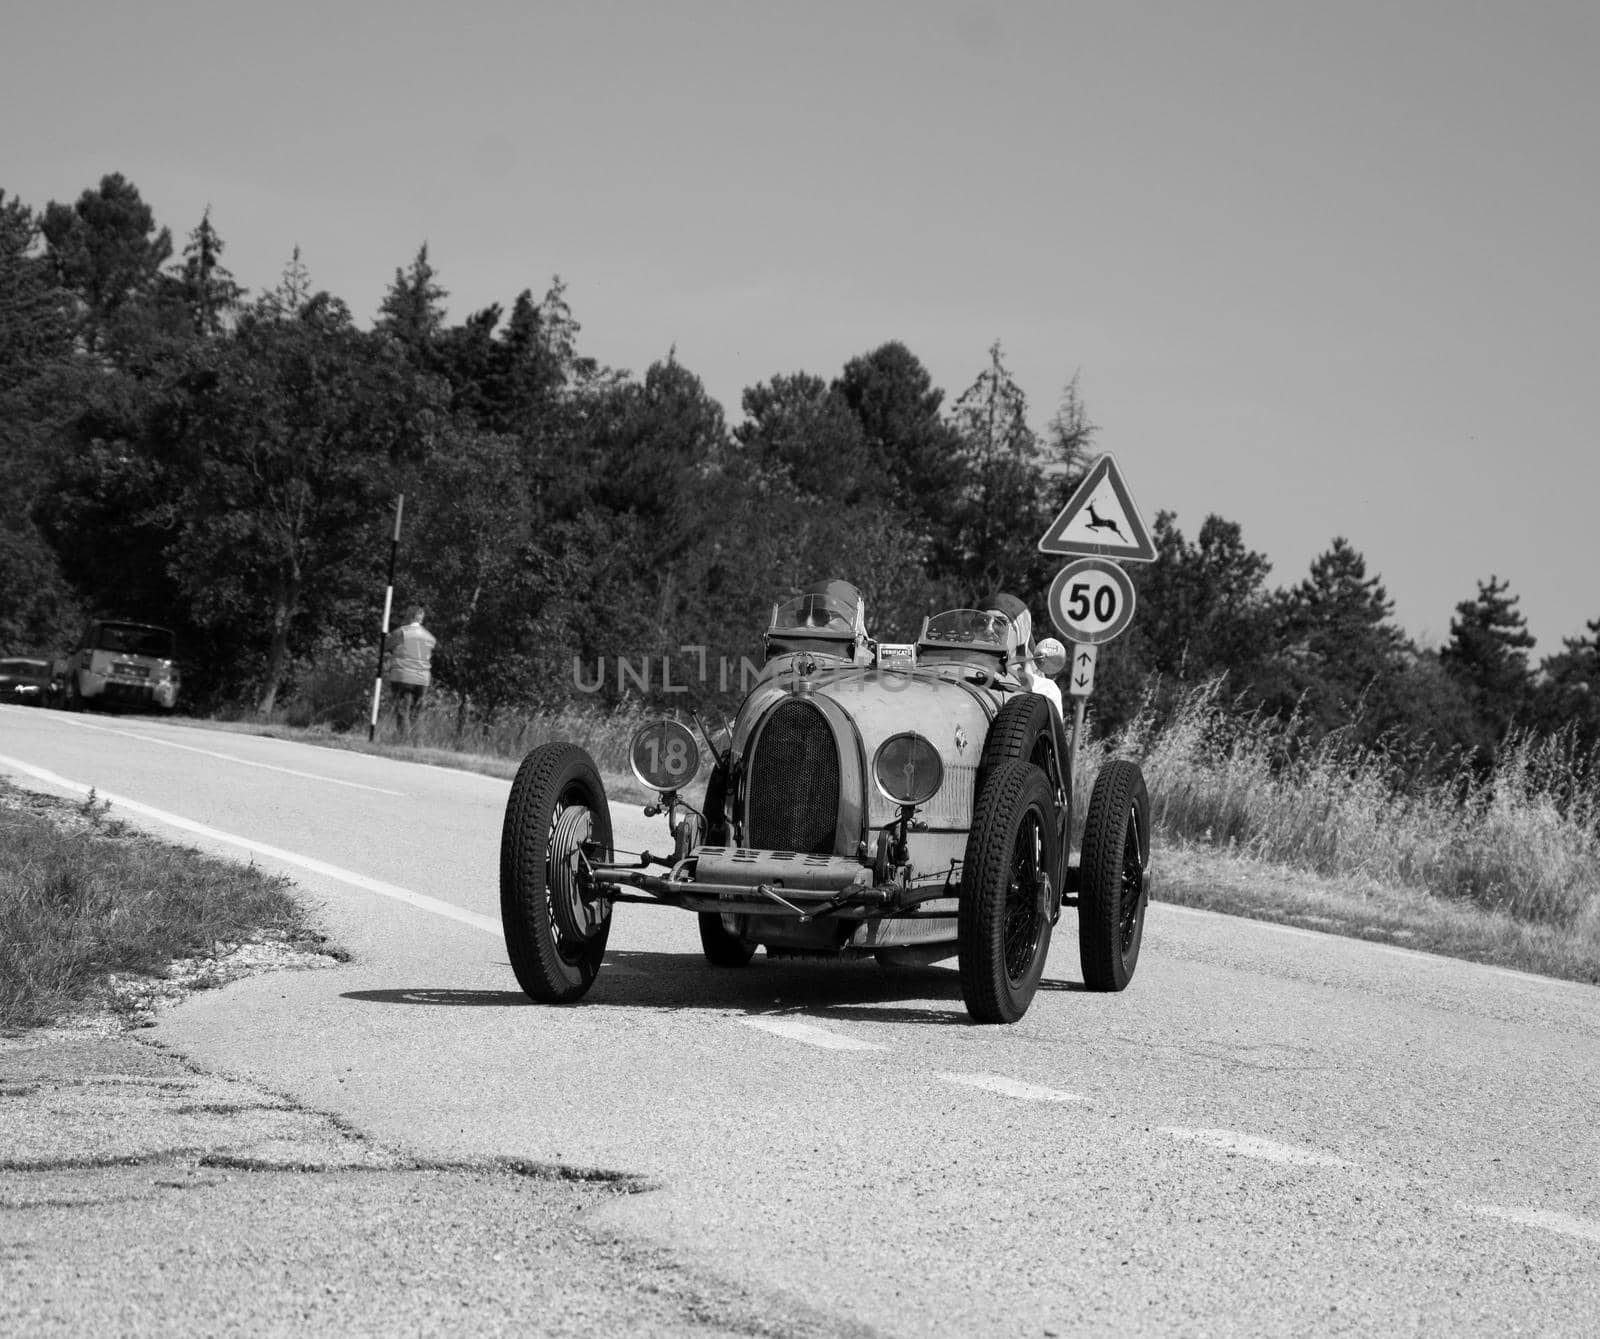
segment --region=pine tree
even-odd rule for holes
[[[1487,583],[1479,581],[1476,599],[1459,602],[1451,627],[1451,640],[1438,653],[1442,667],[1465,691],[1476,721],[1479,751],[1486,760],[1492,757],[1511,723],[1524,712],[1533,683],[1527,655],[1535,643],[1518,608],[1519,597],[1510,595],[1507,583],[1492,575]]]
[[[230,317],[240,306],[246,292],[220,260],[225,244],[212,225],[209,205],[196,228],[190,233],[183,252],[183,259],[168,269],[166,300],[182,306],[192,333],[204,338],[219,336],[227,329]]]
[[[173,253],[169,229],[156,229],[153,210],[143,201],[137,188],[117,173],[103,177],[97,189],[85,190],[73,206],[49,202],[40,227],[59,283],[80,298],[83,317],[81,339],[91,352],[138,339],[139,308],[154,297],[162,267]]]
[[[424,241],[408,270],[396,270],[394,280],[382,301],[375,328],[396,338],[416,355],[430,350],[443,328],[445,312],[443,303],[448,294],[436,281],[436,274],[428,259],[428,247]]]
[[[950,422],[968,456],[980,466],[998,459],[1032,460],[1038,453],[1038,440],[1027,424],[1027,404],[1025,395],[1003,363],[1001,345],[997,340],[989,349],[990,364],[953,405]]]

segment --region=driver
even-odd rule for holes
[[[777,656],[804,650],[820,654],[841,656],[857,667],[871,665],[873,658],[873,641],[867,633],[863,598],[855,586],[843,580],[831,579],[802,587],[791,602],[798,619],[776,636],[770,631],[765,643],[769,663]],[[850,641],[819,639],[812,645],[804,635],[811,630],[833,634],[850,633]]]
[[[998,593],[989,597],[981,606],[982,612],[1005,615],[1017,630],[1017,659],[1012,668],[1026,691],[1037,693],[1050,701],[1058,718],[1062,718],[1064,712],[1061,690],[1046,671],[1047,663],[1060,657],[1064,661],[1064,649],[1052,638],[1037,646],[1033,640],[1031,615],[1024,603],[1014,595]]]

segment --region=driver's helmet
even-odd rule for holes
[[[857,660],[870,653],[863,598],[855,586],[843,580],[831,579],[803,587],[794,596],[775,607],[767,635],[768,656],[788,650],[803,649]]]
[[[864,601],[858,589],[850,583],[834,579],[811,584],[798,592],[804,626],[837,630],[848,630],[858,639],[866,639]]]
[[[1018,655],[1030,660],[1036,658],[1037,653],[1033,638],[1030,612],[1020,599],[1007,593],[996,593],[983,600],[978,607],[984,612],[1004,615],[1010,621],[1016,632]]]

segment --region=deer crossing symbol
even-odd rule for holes
[[[1091,501],[1087,507],[1090,520],[1087,528],[1091,531],[1108,529],[1115,533],[1119,539],[1127,542],[1115,518],[1104,518],[1100,516]]]

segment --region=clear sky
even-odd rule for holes
[[[296,244],[313,278],[368,324],[394,275],[426,241],[454,320],[562,276],[589,356],[638,373],[673,348],[738,422],[741,389],[780,372],[834,376],[848,359],[893,338],[911,347],[952,401],[976,377],[998,339],[1041,428],[1073,374],[1146,519],[1170,508],[1190,538],[1212,511],[1236,521],[1286,585],[1343,534],[1385,581],[1403,627],[1430,646],[1446,639],[1453,607],[1493,573],[1509,580],[1545,655],[1600,614],[1596,392],[1600,369],[1600,11],[1594,0],[1262,3],[816,3],[639,3],[53,0],[7,6],[0,47],[0,188],[35,207],[72,200],[110,171],[131,179],[179,245],[209,204],[235,278],[256,293],[274,285]]]

